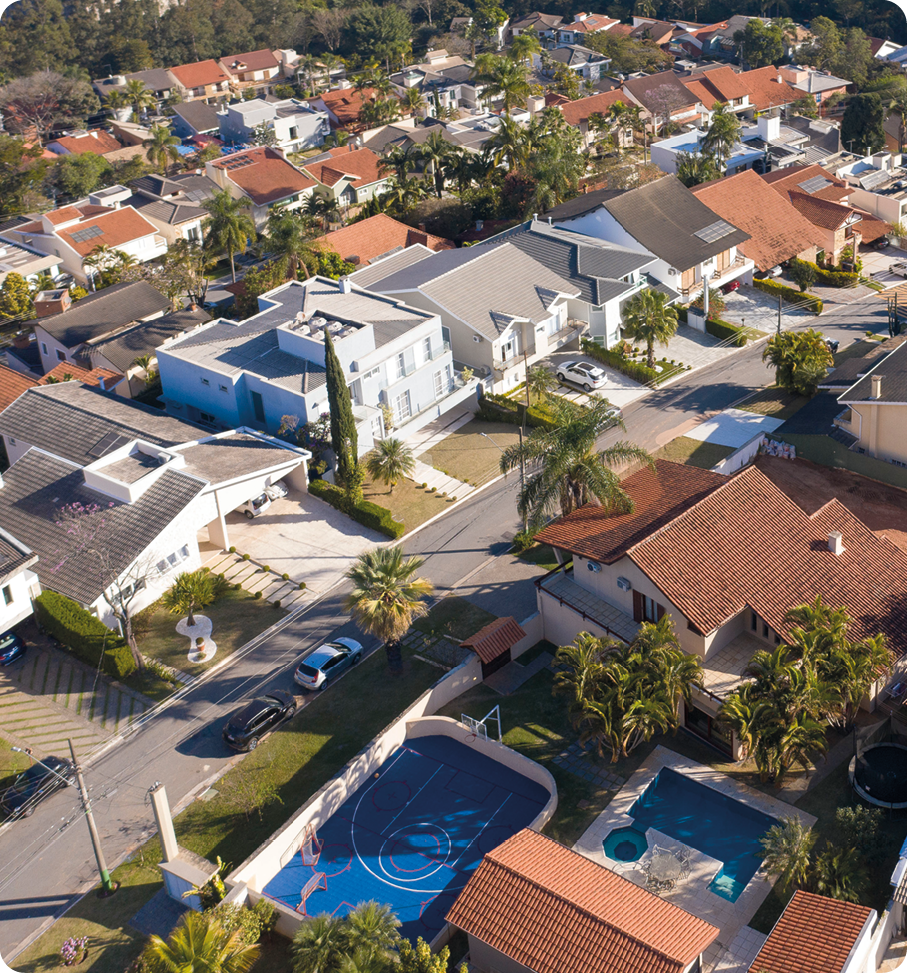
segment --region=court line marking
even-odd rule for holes
[[[439,859],[434,859],[415,848],[411,849],[413,853],[436,865],[432,871],[423,873],[411,879],[396,877],[399,882],[416,882],[424,880],[439,872],[444,866],[448,867],[446,861],[452,850],[452,841],[448,832],[440,826],[426,822],[420,822],[415,825],[405,825],[390,835],[386,836],[384,842],[379,850],[377,858],[380,869],[388,878],[392,877],[383,863],[384,850],[388,843],[400,844],[394,837],[401,832],[414,827],[421,827],[426,829],[430,835],[433,828],[447,839],[447,850],[444,861],[440,859],[440,850],[441,844],[436,835],[432,835],[438,844]],[[393,864],[392,852],[388,856]]]
[[[391,827],[391,826],[403,812],[407,810],[414,802],[419,795],[430,782],[442,769],[443,765],[439,765],[434,772],[427,778],[423,784],[415,794],[411,796],[409,800],[387,824],[385,830]],[[447,835],[449,841],[451,840],[449,835]]]
[[[489,818],[480,830],[463,850],[459,856],[451,865],[452,869],[457,863],[463,857],[472,845],[478,841],[482,834],[495,818],[513,794],[509,792],[504,800],[495,812]]]

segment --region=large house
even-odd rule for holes
[[[158,349],[157,357],[167,410],[218,429],[242,425],[276,432],[287,415],[295,416],[302,425],[328,410],[325,367],[325,332],[330,333],[349,386],[357,422],[360,453],[364,453],[389,432],[384,422],[383,407],[390,409],[396,436],[406,437],[451,408],[474,395],[474,383],[463,381],[454,369],[453,356],[438,313],[418,309],[401,300],[367,292],[346,279],[337,281],[316,277],[303,282],[290,281],[259,298],[260,313],[241,322],[223,320],[206,324]]]
[[[180,239],[200,243],[202,239],[202,223],[209,215],[202,204],[220,190],[220,186],[207,176],[194,172],[184,172],[169,177],[152,174],[144,176],[132,181],[133,194],[124,202],[139,212],[154,225],[170,246]],[[208,108],[203,102],[188,104]]]
[[[569,125],[578,128],[583,137],[583,145],[587,148],[603,137],[603,133],[590,122],[596,115],[606,119],[612,108],[618,103],[630,107],[629,99],[619,88],[610,91],[596,94],[588,97],[562,103],[558,107]],[[633,133],[629,125],[618,131],[622,147],[626,147],[632,144]],[[640,115],[642,121],[648,116],[644,109]],[[611,128],[612,133],[616,130],[616,124],[612,119]]]
[[[276,147],[285,152],[295,152],[321,146],[331,130],[327,112],[315,109],[307,102],[292,98],[275,101],[267,101],[261,98],[226,105],[219,113],[220,137],[227,144],[241,144],[251,142],[257,129],[261,126],[274,134]]]
[[[715,718],[723,699],[738,684],[755,650],[778,646],[790,628],[786,620],[788,610],[819,597],[831,606],[846,606],[851,617],[850,636],[857,640],[884,632],[896,657],[907,651],[907,554],[873,531],[835,499],[809,515],[754,466],[728,478],[716,472],[656,460],[655,466],[632,474],[622,485],[635,504],[633,513],[611,516],[599,506],[588,505],[550,524],[539,535],[540,542],[552,545],[561,563],[573,562],[536,581],[545,637],[557,645],[569,644],[581,630],[629,643],[642,623],[670,616],[682,649],[701,658],[705,672],[703,690],[695,690],[692,705],[685,707],[685,727],[735,757],[738,744]]]
[[[733,280],[752,280],[753,262],[739,252],[739,247],[750,235],[729,221],[721,218],[671,175],[631,190],[601,190],[588,193],[555,207],[546,214],[556,225],[644,253],[654,254],[657,259],[646,271],[687,302],[700,292],[705,278],[711,287],[719,287]]]
[[[523,829],[486,854],[447,914],[447,921],[468,935],[470,965],[483,973],[632,973],[698,973],[704,953],[720,934],[718,928],[643,889],[614,872],[532,829]]]
[[[577,13],[572,23],[559,25],[556,32],[556,40],[558,46],[582,44],[584,40],[593,34],[609,30],[619,22],[602,14]]]
[[[176,77],[168,69],[156,68],[119,75],[115,75],[92,82],[93,87],[103,101],[111,91],[124,91],[129,81],[139,81],[151,92],[158,103],[179,92],[180,84]],[[127,118],[133,112],[130,108],[123,110]]]
[[[580,288],[544,266],[507,240],[499,246],[466,248],[432,253],[424,246],[411,247],[355,273],[351,279],[363,286],[440,316],[445,341],[450,341],[455,359],[473,367],[490,392],[508,391],[525,379],[526,368],[558,348],[577,340],[587,322],[572,318],[571,302],[580,297]]]
[[[479,106],[486,86],[474,80],[475,68],[459,55],[450,55],[443,49],[428,51],[423,62],[409,65],[389,76],[396,95],[401,96],[409,89],[416,89],[423,95],[428,113],[433,113],[440,108],[447,109],[461,106],[473,109]]]
[[[380,167],[380,156],[367,147],[358,148],[351,143],[347,146],[330,149],[324,154],[305,160],[302,170],[316,182],[316,192],[343,206],[359,205],[384,192],[391,175]]]
[[[667,70],[658,73],[624,80],[622,88],[630,103],[644,108],[650,116],[652,133],[658,132],[668,125],[683,125],[709,121],[712,104],[703,105],[697,93],[690,90],[673,71]]]
[[[179,92],[184,101],[204,100],[210,103],[222,100],[229,95],[232,76],[216,61],[212,59],[205,60],[171,68],[169,72],[177,80]]]
[[[380,213],[324,234],[319,241],[339,254],[344,261],[363,267],[408,247],[420,244],[432,251],[455,248],[452,242],[412,227],[393,219],[385,213]]]
[[[283,477],[299,490],[306,490],[306,451],[244,428],[215,435],[200,427],[74,381],[28,389],[0,414],[0,430],[11,464],[0,483],[0,539],[11,534],[39,558],[33,569],[43,587],[68,596],[112,626],[116,624],[104,594],[127,588],[138,590],[131,606],[135,612],[157,600],[179,571],[196,569],[201,563],[197,535],[206,526],[211,541],[225,548],[230,545],[225,515]],[[97,557],[78,531],[69,530],[60,513],[75,504],[104,508],[101,542],[106,556]]]
[[[218,63],[230,78],[230,87],[233,91],[240,92],[252,88],[260,88],[266,91],[268,85],[281,77],[282,70],[280,62],[273,51],[268,48],[220,58]]]

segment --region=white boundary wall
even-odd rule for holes
[[[733,453],[714,466],[711,470],[728,476],[754,461],[765,439],[764,433],[759,433]]]

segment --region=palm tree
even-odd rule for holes
[[[537,34],[528,31],[521,33],[514,38],[507,55],[513,60],[519,63],[524,63],[531,68],[533,55],[539,55],[542,49]]]
[[[848,849],[838,848],[829,844],[818,857],[815,867],[815,887],[818,892],[842,901],[859,903],[868,881],[867,870],[857,850],[852,848]]]
[[[182,922],[166,941],[155,935],[151,937],[143,955],[146,964],[151,973],[246,973],[258,959],[259,949],[258,945],[244,943],[241,930],[228,931],[216,920],[196,911],[188,911]]]
[[[753,683],[744,683],[726,697],[719,710],[719,720],[732,731],[744,756],[754,756],[757,743],[767,723],[765,703],[756,698]]]
[[[530,399],[534,396],[536,404],[542,401],[550,390],[558,383],[548,368],[543,365],[539,364],[528,369],[526,376],[526,384],[527,394]]]
[[[739,119],[726,103],[716,103],[713,107],[712,118],[707,132],[700,145],[701,151],[706,154],[715,154],[721,169],[734,145],[738,141],[740,130],[740,123]]]
[[[299,59],[297,71],[297,75],[302,77],[306,92],[314,90],[313,81],[318,64],[318,58],[311,54],[306,54]]]
[[[576,194],[578,183],[585,171],[586,159],[584,155],[579,154],[570,142],[558,136],[548,138],[534,157],[529,172],[530,178],[537,183],[530,209],[544,212]]]
[[[446,171],[462,153],[461,149],[445,139],[439,130],[434,130],[418,150],[418,157],[430,170],[434,180],[436,193],[438,198],[442,197],[444,188]]]
[[[677,310],[667,305],[667,295],[651,288],[646,288],[632,297],[624,307],[622,328],[628,338],[645,342],[647,350],[647,366],[654,370],[655,364],[654,346],[656,342],[666,346],[678,329]]]
[[[421,92],[416,87],[406,88],[399,100],[402,107],[410,114],[415,115],[418,111],[426,106],[426,102]]]
[[[320,914],[305,919],[296,930],[290,948],[294,973],[340,973],[344,957],[349,948],[349,940],[348,931],[344,919],[326,914]]]
[[[810,329],[804,332],[786,331],[773,335],[766,345],[762,358],[774,368],[776,373],[776,384],[785,389],[800,395],[809,396],[815,394],[819,381],[835,361],[822,333]]]
[[[125,91],[121,89],[115,88],[108,93],[104,99],[104,106],[114,114],[126,108],[131,107],[131,101]]]
[[[383,173],[392,172],[398,180],[403,181],[416,169],[418,159],[411,145],[405,148],[399,146],[393,146],[378,163],[379,170]]]
[[[634,461],[652,462],[646,451],[627,442],[619,442],[601,451],[595,452],[596,441],[603,431],[617,425],[624,429],[622,421],[616,420],[607,399],[596,399],[593,405],[582,409],[567,400],[557,400],[549,405],[557,424],[554,429],[536,428],[522,443],[510,446],[502,454],[500,467],[503,474],[523,464],[528,474],[517,505],[520,513],[527,516],[531,527],[540,528],[548,518],[558,510],[565,515],[589,502],[596,502],[614,513],[632,511],[632,501],[620,485],[620,479],[611,467],[616,464]]]
[[[816,754],[825,754],[828,748],[825,727],[815,719],[804,713],[800,713],[795,718],[794,722],[785,728],[778,747],[779,766],[775,781],[776,786],[780,787],[784,776],[795,763],[807,771],[812,764],[812,757]]]
[[[398,931],[401,923],[388,904],[380,904],[376,901],[359,902],[346,918],[350,939],[354,948],[367,947],[386,960],[399,943],[400,937]]]
[[[269,213],[265,234],[266,238],[265,245],[280,263],[285,276],[295,280],[299,269],[303,268],[305,278],[309,277],[309,267],[315,263],[320,256],[321,248],[316,242],[318,231],[311,218],[278,206]]]
[[[254,222],[248,212],[250,203],[245,199],[235,199],[226,189],[215,193],[211,198],[201,203],[209,214],[202,223],[206,246],[212,251],[226,253],[230,261],[232,282],[236,281],[234,258],[236,254],[245,252],[250,241],[255,241],[256,235]]]
[[[526,65],[507,57],[501,57],[489,54],[480,56],[476,62],[476,80],[485,85],[484,98],[490,101],[503,97],[503,113],[508,114],[513,107],[524,104],[532,92],[532,87]]]
[[[137,79],[132,79],[126,82],[123,91],[126,97],[127,102],[133,107],[135,118],[137,122],[143,108],[148,108],[155,107],[155,100],[153,92],[141,81]]]
[[[361,554],[345,576],[353,583],[353,590],[346,602],[346,606],[361,629],[385,642],[394,642],[405,634],[414,619],[425,615],[428,610],[423,600],[432,593],[433,587],[427,579],[414,576],[424,562],[422,558],[415,557],[405,558],[400,548],[379,548]]]
[[[178,575],[171,586],[164,594],[161,600],[165,608],[173,614],[186,614],[189,627],[195,626],[194,611],[205,607],[215,601],[216,593],[214,578],[208,569],[201,568],[192,572],[183,572]]]
[[[486,142],[484,149],[484,156],[488,163],[498,166],[505,161],[510,171],[519,168],[528,163],[530,147],[529,132],[518,122],[506,114],[501,120],[501,124]]]
[[[768,874],[780,876],[780,891],[785,892],[791,885],[802,886],[806,879],[809,871],[811,853],[817,837],[809,827],[805,826],[799,817],[786,817],[781,819],[781,823],[771,827],[760,841],[764,850],[763,867]]]
[[[403,215],[413,206],[425,198],[428,194],[424,181],[418,178],[400,179],[394,177],[387,183],[387,187],[378,200],[383,208],[394,211],[395,215]]]
[[[166,126],[156,125],[150,129],[151,138],[144,143],[149,160],[153,166],[165,172],[169,164],[176,163],[180,157],[177,147],[181,145],[181,140],[170,131]]]
[[[392,494],[398,480],[404,477],[412,477],[415,469],[415,459],[411,449],[404,441],[394,438],[388,438],[378,442],[367,462],[367,467],[369,475],[389,486]]]
[[[156,361],[155,355],[145,354],[134,359],[132,365],[139,367],[144,372],[146,385],[153,385],[159,376],[152,363]]]

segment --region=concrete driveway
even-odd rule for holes
[[[294,581],[305,581],[309,592],[319,596],[340,581],[355,558],[362,552],[388,540],[384,535],[361,526],[325,502],[310,495],[291,491],[288,497],[275,501],[265,513],[252,520],[234,512],[227,517],[230,540],[240,554],[247,553],[256,561],[269,567],[278,574],[288,574]]]
[[[606,399],[613,405],[623,408],[647,394],[649,389],[626,376],[589,357],[575,352],[558,352],[551,355],[542,362],[554,374],[557,367],[561,362],[577,360],[590,361],[606,373],[606,381],[604,386],[587,394],[574,384],[560,384],[554,391],[573,401],[585,402],[594,397]]]
[[[726,308],[723,316],[728,322],[754,328],[766,332],[773,332],[777,329],[778,315],[778,301],[776,297],[748,285],[743,285],[738,289],[725,296]],[[804,325],[815,316],[807,309],[789,310],[792,306],[782,301],[781,310],[781,325],[783,329]]]
[[[863,270],[865,275],[880,283],[887,288],[893,287],[903,283],[905,278],[900,275],[890,273],[888,269],[891,263],[895,261],[907,261],[907,254],[904,250],[893,247],[889,247],[883,250],[871,250],[865,251],[860,254],[863,264]]]

